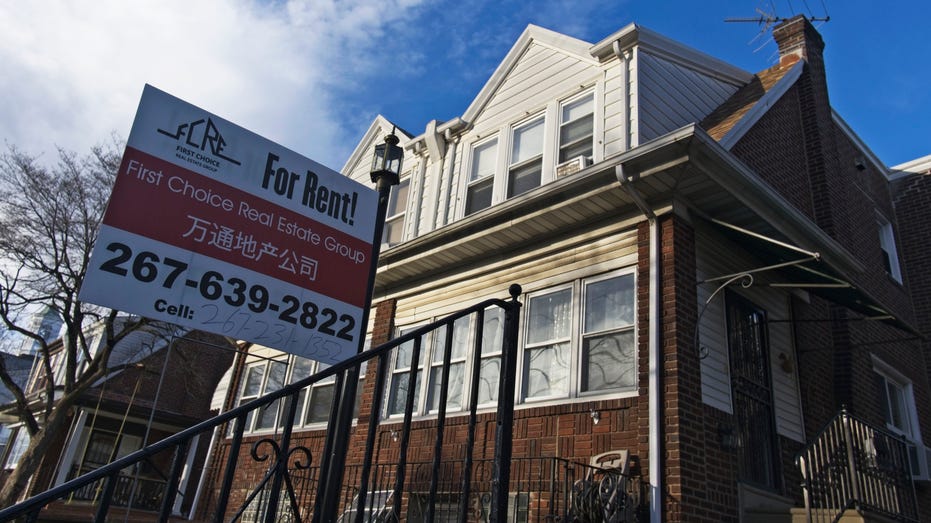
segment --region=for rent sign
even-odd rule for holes
[[[146,85],[80,296],[84,301],[253,342],[332,364],[354,354],[364,333],[362,322],[378,198],[375,192],[315,162],[155,88]]]

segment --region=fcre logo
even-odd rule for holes
[[[218,129],[211,118],[201,119],[188,123],[180,124],[177,128],[176,132],[172,133],[159,128],[158,132],[179,141],[184,137],[184,143],[192,147],[196,147],[202,151],[207,151],[209,145],[209,152],[214,156],[230,162],[236,165],[241,165],[240,162],[223,154],[226,143]]]

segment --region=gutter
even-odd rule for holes
[[[648,220],[650,252],[649,263],[649,322],[648,345],[648,426],[650,505],[650,523],[662,523],[662,496],[663,488],[662,465],[662,418],[661,411],[662,389],[662,360],[660,352],[661,314],[659,294],[661,249],[657,217],[632,182],[636,178],[625,171],[623,162],[615,167],[617,179],[623,188]]]

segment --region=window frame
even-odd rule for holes
[[[403,243],[407,238],[407,221],[406,219],[411,200],[410,196],[411,192],[411,176],[409,172],[401,176],[399,184],[390,191],[389,199],[385,217],[382,244],[386,249]],[[400,238],[396,241],[389,241],[389,235],[395,225],[400,227]],[[404,202],[399,205],[398,200],[402,187],[405,191]]]
[[[548,146],[547,134],[548,128],[547,123],[549,119],[544,111],[540,111],[529,117],[521,120],[511,125],[509,131],[509,140],[507,150],[507,164],[504,175],[504,199],[507,200],[518,197],[544,184],[544,169],[546,153]],[[520,132],[534,127],[540,125],[540,144],[539,151],[533,152],[531,156],[515,159],[515,148],[517,144],[517,137]],[[537,164],[536,173],[539,182],[533,187],[525,189],[517,193],[513,191],[515,183],[512,177],[512,173],[523,171]]]
[[[19,426],[10,427],[11,433],[6,446],[3,458],[3,465],[0,469],[5,470],[13,470],[17,468],[19,462],[29,445],[31,438],[24,424]]]
[[[886,428],[892,432],[907,439],[911,442],[918,445],[922,444],[922,439],[912,381],[896,369],[879,358],[875,354],[871,354],[873,371],[878,380],[882,380],[883,389],[881,393],[881,398],[885,399],[886,403],[883,407],[883,416]],[[894,386],[901,394],[903,413],[909,426],[904,428],[895,425],[891,417],[891,404],[892,400],[889,396],[888,389],[890,385]]]
[[[238,406],[268,394],[269,370],[274,363],[287,365],[282,383],[286,386],[323,370],[329,366],[325,363],[281,352],[273,356],[264,356],[252,355],[252,360],[245,363],[236,398],[236,405]],[[335,375],[302,388],[297,396],[298,405],[293,426],[295,430],[316,430],[326,428],[328,421],[307,420],[312,408],[314,392],[324,388],[334,386]],[[277,410],[272,426],[260,427],[257,420],[261,415],[261,410],[252,411],[247,417],[244,433],[251,434],[273,433],[283,428],[284,410],[285,401],[278,400],[267,406]],[[244,395],[251,369],[263,368],[257,394]],[[360,391],[366,375],[366,365],[362,364],[359,377],[359,387]],[[297,376],[295,371],[301,370],[309,362],[309,374]],[[361,393],[357,393],[356,398],[355,413],[354,418],[358,415]],[[366,347],[370,343],[366,338]]]
[[[588,117],[591,119],[591,129],[590,133],[587,137],[590,147],[590,152],[584,156],[591,162],[594,162],[595,140],[596,104],[595,89],[588,89],[583,92],[571,97],[565,99],[559,102],[557,112],[556,145],[556,164],[557,166],[574,159],[580,155],[576,155],[569,157],[563,157],[563,149],[578,145],[585,141],[585,137],[575,139],[564,145],[562,134],[563,129],[569,125],[577,122],[583,118]],[[573,120],[565,121],[565,108],[582,101],[585,97],[589,99],[591,104],[591,112]]]
[[[500,150],[500,142],[498,133],[475,142],[471,145],[469,157],[470,161],[468,169],[468,175],[465,181],[464,202],[463,207],[464,216],[468,216],[490,207],[497,203],[496,193],[495,188],[500,184],[496,179],[498,170],[498,161]],[[470,210],[470,198],[473,193],[471,192],[473,188],[480,185],[490,185],[490,200],[487,206],[482,207]],[[491,156],[493,168],[490,172],[475,178],[476,172],[478,168],[477,153],[486,150],[493,146],[493,151]]]
[[[637,345],[638,333],[637,288],[636,266],[630,266],[605,273],[591,275],[548,287],[526,294],[518,360],[521,367],[518,375],[517,400],[519,404],[533,404],[550,402],[558,400],[570,400],[588,399],[608,395],[619,397],[626,397],[638,394],[639,381],[638,368],[639,349]],[[617,387],[593,390],[583,390],[584,378],[583,374],[584,370],[583,345],[586,335],[595,333],[584,333],[585,293],[589,285],[611,279],[631,277],[632,296],[630,304],[633,315],[632,325],[596,332],[600,334],[607,332],[631,332],[633,337],[633,351],[632,362],[633,384],[625,387]],[[529,331],[531,324],[532,302],[535,298],[566,290],[570,289],[570,324],[568,369],[567,376],[568,383],[566,392],[533,397],[528,395],[529,375],[527,350],[546,345],[541,343],[528,347]]]
[[[438,400],[434,399],[434,380],[438,372],[442,372],[445,343],[445,328],[429,332],[422,338],[421,357],[417,379],[419,386],[412,415],[419,417],[437,415],[439,411]],[[471,401],[470,393],[472,376],[475,371],[471,365],[474,355],[471,349],[476,346],[477,323],[478,314],[474,313],[457,320],[459,322],[468,319],[468,323],[463,330],[466,334],[466,339],[460,341],[465,348],[460,357],[451,352],[450,365],[462,365],[461,380],[461,391],[458,404],[451,404],[449,394],[447,398],[446,414],[466,412]],[[403,416],[403,410],[395,411],[394,407],[395,395],[394,391],[396,376],[409,373],[411,369],[410,365],[403,367],[397,367],[397,352],[391,358],[384,406],[382,410],[383,419],[393,419]],[[500,322],[495,330],[499,342],[503,341],[503,311],[495,307],[490,307],[485,310],[483,317],[486,324],[483,328],[483,339],[479,351],[489,337],[487,328],[489,311],[500,311]],[[496,359],[500,362],[502,354],[500,344],[496,349],[480,354],[479,373],[487,361]],[[421,322],[397,328],[395,337],[400,337],[427,324]],[[490,408],[497,405],[497,381],[493,390],[494,400],[477,404],[479,408]],[[454,331],[453,344],[457,345],[457,338]]]
[[[472,139],[464,140],[462,152],[465,158],[459,169],[456,181],[458,192],[456,216],[464,218],[550,183],[558,178],[558,167],[567,161],[560,161],[560,151],[566,146],[584,142],[585,138],[574,140],[568,144],[561,144],[561,131],[564,126],[580,120],[563,121],[564,109],[584,99],[591,99],[592,111],[582,117],[591,117],[590,151],[586,156],[591,164],[602,160],[603,152],[596,138],[603,133],[604,121],[604,80],[594,76],[562,96],[520,111],[513,119],[494,125],[476,128]],[[542,120],[542,150],[530,157],[514,161],[515,132]],[[473,180],[476,163],[476,151],[492,142],[496,142],[495,161],[495,170],[491,179],[487,175]],[[537,165],[539,184],[519,192],[514,192],[512,171]],[[491,201],[489,205],[479,208],[470,208],[470,194],[477,185],[490,183]]]
[[[876,220],[878,229],[879,245],[883,259],[885,272],[899,283],[903,283],[901,268],[899,261],[895,232],[892,223],[881,214],[876,212]]]

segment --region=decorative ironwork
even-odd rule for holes
[[[289,449],[285,455],[281,456],[281,448],[276,440],[269,438],[262,438],[254,443],[250,451],[251,457],[258,462],[263,462],[271,460],[268,468],[259,482],[247,496],[245,501],[230,520],[238,521],[254,502],[261,507],[254,512],[260,513],[265,500],[263,495],[267,491],[269,483],[276,475],[280,475],[285,487],[284,492],[288,497],[284,499],[279,498],[278,506],[273,509],[279,520],[283,517],[290,521],[300,523],[302,520],[294,486],[293,471],[307,470],[311,468],[312,457],[311,452],[306,447],[298,446]],[[290,510],[290,514],[277,514],[283,509]],[[270,451],[260,452],[261,447],[268,447]],[[287,465],[293,457],[293,468]],[[265,512],[270,509],[265,505]],[[289,502],[283,507],[284,501]]]
[[[902,438],[860,420],[841,410],[796,458],[803,480],[804,499],[809,521],[837,523],[849,508],[881,515],[896,521],[915,522],[919,520],[916,494],[911,478],[907,445]]]
[[[706,347],[700,344],[700,333],[701,319],[714,297],[733,283],[738,282],[742,288],[750,288],[754,283],[754,276],[749,272],[744,272],[731,276],[715,289],[707,299],[700,310],[695,324],[694,343],[699,355],[699,359],[704,359],[710,354],[710,350]],[[716,278],[707,280],[699,283],[707,283],[720,280]]]

